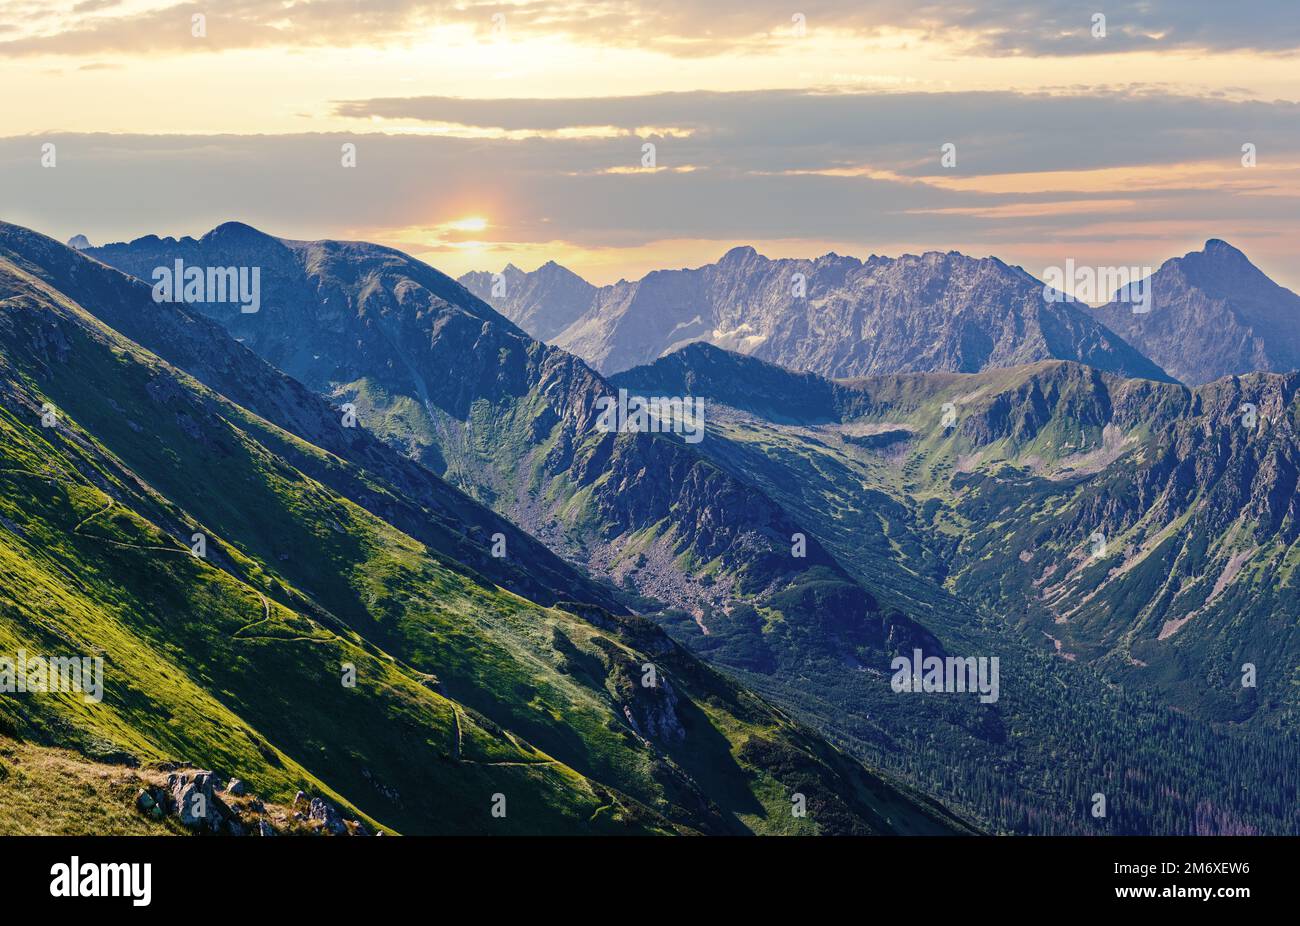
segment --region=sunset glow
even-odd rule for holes
[[[403,245],[450,272],[559,260],[600,283],[659,267],[705,263],[736,243],[770,242],[777,251],[813,257],[829,246],[860,255],[969,244],[1019,263],[1067,246],[1087,260],[1115,247],[1111,229],[1128,224],[1131,262],[1151,263],[1199,245],[1207,233],[1231,239],[1287,284],[1300,285],[1286,231],[1300,200],[1300,74],[1286,36],[1274,28],[1190,26],[1173,6],[1129,5],[1110,11],[1106,38],[1091,36],[1087,17],[1051,4],[1034,16],[948,15],[942,5],[867,4],[837,13],[794,15],[781,4],[750,4],[713,15],[685,6],[604,3],[529,5],[415,3],[326,17],[321,0],[293,5],[246,0],[233,12],[212,11],[198,36],[190,7],[167,0],[34,5],[0,0],[0,79],[29,90],[4,99],[0,168],[15,177],[45,138],[61,137],[65,158],[134,203],[160,182],[208,192],[144,220],[124,208],[74,217],[27,181],[13,183],[2,217],[99,242],[148,234],[202,234],[239,206],[246,215],[264,204],[275,234],[300,237],[367,237]],[[357,203],[317,215],[300,205],[322,184]],[[341,181],[329,152],[348,140],[360,146],[356,176]],[[1035,132],[1030,107],[1053,99],[1060,120]],[[939,147],[949,141],[960,151],[954,168],[939,168]],[[1243,144],[1257,145],[1258,163],[1249,171],[1240,164]],[[971,93],[987,102],[974,111],[961,100]]]

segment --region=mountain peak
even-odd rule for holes
[[[1270,285],[1274,285],[1261,270],[1257,268],[1243,252],[1222,239],[1213,238],[1207,240],[1202,250],[1191,252],[1170,262],[1181,269],[1194,284],[1215,291],[1238,288],[1243,285],[1257,285],[1265,281]]]
[[[201,241],[205,243],[211,243],[215,241],[262,241],[272,237],[264,232],[244,223],[236,221],[228,221],[217,226],[203,236]]]
[[[1152,310],[1150,314],[1131,312],[1127,306],[1116,304],[1091,312],[1115,332],[1184,383],[1195,386],[1229,376],[1258,371],[1283,372],[1300,368],[1300,297],[1275,283],[1240,250],[1220,239],[1211,238],[1202,249],[1166,261],[1151,278]]]
[[[92,247],[91,243],[85,234],[77,234],[68,240],[67,245],[76,250],[83,250]]]
[[[540,266],[535,272],[545,278],[551,278],[580,281],[586,283],[585,279],[573,271],[552,259]]]
[[[747,245],[734,247],[726,252],[720,260],[718,264],[728,264],[746,261],[757,257],[758,253],[754,247]]]
[[[1213,238],[1207,240],[1201,252],[1204,256],[1218,260],[1229,260],[1249,263],[1248,259],[1243,252],[1222,239]]]

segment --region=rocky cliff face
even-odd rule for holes
[[[510,264],[498,276],[482,271],[465,274],[459,281],[475,296],[491,304],[506,317],[536,338],[549,343],[591,308],[599,289],[553,261],[549,261],[533,272],[527,273]],[[494,287],[501,295],[494,295]]]
[[[647,363],[688,343],[702,341],[799,370],[836,378],[905,371],[976,371],[1052,359],[1074,360],[1130,376],[1167,379],[1159,368],[1074,304],[1044,302],[1041,283],[1022,270],[993,259],[974,259],[955,252],[860,260],[831,254],[812,260],[770,260],[749,247],[732,249],[717,263],[693,270],[657,271],[634,283],[624,281],[593,292],[549,284],[526,273],[502,300],[484,297],[508,310],[530,333],[582,357],[607,375]]]
[[[1286,372],[1300,368],[1300,296],[1274,283],[1238,250],[1222,240],[1212,239],[1201,250],[1165,262],[1151,278],[1152,306],[1150,313],[1134,314],[1132,306],[1117,302],[1087,311],[1114,331],[1181,381],[1195,386],[1226,376],[1260,371]]]

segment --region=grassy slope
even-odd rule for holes
[[[942,812],[922,809],[653,634],[646,638],[680,696],[686,743],[651,745],[634,734],[618,709],[638,693],[618,690],[618,680],[650,658],[626,645],[613,617],[606,633],[563,609],[545,609],[489,586],[294,469],[253,437],[273,429],[121,339],[11,266],[4,277],[4,421],[0,566],[4,571],[4,650],[106,652],[109,696],[97,707],[60,695],[15,700],[4,722],[15,732],[105,755],[125,750],[141,759],[184,758],[245,778],[262,793],[283,799],[298,788],[330,795],[384,825],[408,832],[767,831],[789,830],[787,792],[806,781],[827,791],[824,816],[800,822],[805,828],[946,829]],[[179,541],[197,529],[211,537],[207,562],[191,557]],[[512,799],[506,821],[488,818],[489,797],[500,791]],[[61,410],[57,429],[39,428],[39,407],[48,400]],[[340,665],[357,665],[357,689],[339,685]],[[794,756],[754,755],[754,742],[772,742]]]

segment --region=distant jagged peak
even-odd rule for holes
[[[757,259],[766,260],[768,259],[759,254],[753,246],[747,245],[741,245],[729,249],[719,260],[719,265],[730,265],[749,262]]]
[[[592,285],[579,274],[551,259],[531,271],[525,270],[512,261],[508,262],[499,272],[488,270],[479,270],[466,272],[458,279],[463,283],[469,280],[490,280],[494,277],[500,276],[508,280],[515,279],[522,279],[547,281],[552,280],[568,282],[578,281],[589,286]]]

